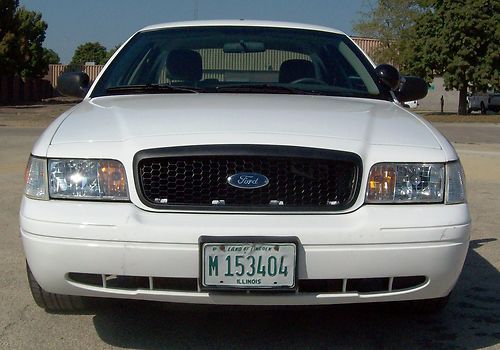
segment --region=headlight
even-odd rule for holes
[[[75,159],[48,159],[48,173],[49,193],[51,198],[68,199],[111,200],[129,200],[125,170],[122,164],[115,160],[97,160]]]
[[[34,157],[30,157],[26,168],[25,175],[25,190],[24,192],[27,197],[34,199],[44,200],[48,200],[47,175],[47,164],[46,159],[38,158]]]
[[[381,163],[373,165],[370,171],[369,176],[366,194],[366,203],[439,203],[452,204],[463,203],[466,201],[465,188],[465,178],[462,166],[458,160],[447,164],[431,163]]]
[[[444,164],[432,163],[381,163],[373,165],[370,171],[366,195],[366,202],[371,203],[436,203],[443,202],[444,196]]]

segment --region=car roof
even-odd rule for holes
[[[323,26],[299,23],[289,22],[272,21],[250,20],[241,19],[239,20],[209,20],[174,22],[150,25],[143,28],[139,31],[151,31],[160,29],[180,27],[195,27],[218,26],[237,26],[260,27],[291,28],[294,29],[302,29],[320,31],[338,34],[346,34],[339,30]]]

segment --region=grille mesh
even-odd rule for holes
[[[143,197],[148,203],[158,207],[181,206],[214,207],[214,201],[224,202],[224,207],[244,207],[258,209],[276,207],[276,203],[281,203],[280,208],[310,209],[327,208],[334,210],[345,207],[352,198],[355,191],[358,171],[357,165],[353,161],[333,159],[312,159],[297,157],[271,156],[224,155],[220,156],[207,155],[197,156],[184,155],[163,157],[143,158],[137,163],[138,179]],[[269,179],[269,185],[255,189],[243,189],[230,186],[227,182],[227,177],[242,172],[252,172],[264,175]]]

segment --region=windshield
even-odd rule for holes
[[[171,28],[141,32],[135,35],[119,53],[100,78],[92,92],[90,97],[121,94],[162,93],[262,93],[310,94],[390,99],[389,93],[375,80],[374,70],[366,58],[354,44],[344,35],[308,30],[280,28],[222,26],[218,27],[201,27]]]

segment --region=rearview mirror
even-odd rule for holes
[[[57,82],[57,89],[61,94],[65,96],[78,97],[84,97],[88,91],[89,87],[90,79],[86,73],[82,72],[66,72],[59,76]]]
[[[389,88],[389,89],[394,90],[398,88],[400,81],[400,75],[397,69],[391,65],[387,64],[380,64],[375,69],[376,74],[381,82]]]
[[[223,47],[223,51],[226,53],[237,53],[258,52],[264,52],[265,50],[265,46],[263,42],[248,42],[241,40],[240,42],[226,43]]]
[[[428,92],[428,86],[427,82],[423,79],[418,77],[410,76],[401,76],[401,81],[399,89],[393,92],[400,102],[403,102],[417,100],[424,98]]]

